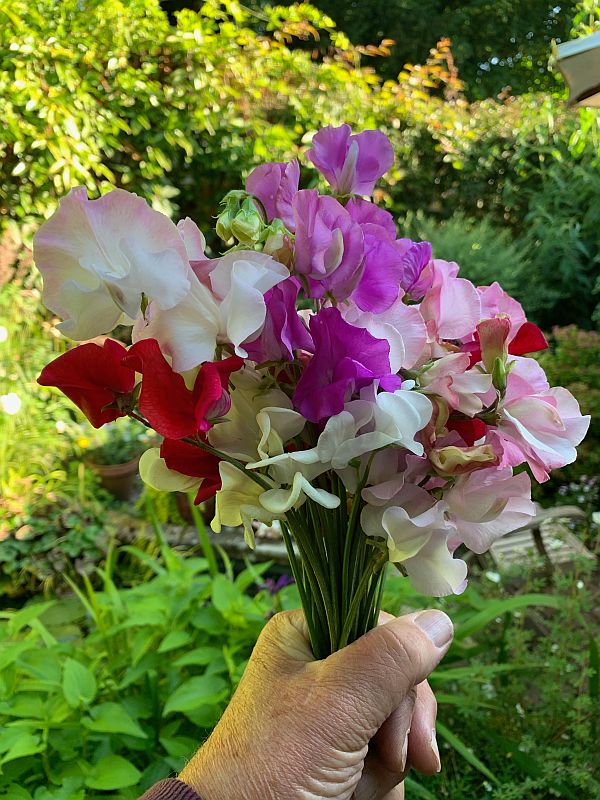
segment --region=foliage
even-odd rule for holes
[[[598,260],[598,113],[593,110],[568,111],[562,94],[538,93],[468,102],[447,38],[433,48],[425,64],[404,68],[397,79],[382,82],[369,65],[364,48],[355,48],[329,17],[308,4],[252,10],[231,0],[208,0],[178,13],[172,26],[156,0],[85,0],[85,14],[79,0],[29,2],[10,0],[1,9],[8,22],[0,27],[0,107],[6,130],[0,146],[0,208],[2,224],[29,230],[53,209],[59,197],[74,185],[85,184],[92,193],[118,185],[149,197],[157,207],[196,219],[202,227],[215,212],[216,201],[260,160],[285,160],[303,153],[314,131],[325,124],[350,123],[354,128],[377,127],[391,136],[398,161],[382,183],[383,198],[391,210],[402,215],[420,210],[432,219],[445,220],[458,212],[509,231],[525,258],[515,265],[513,283],[526,276],[536,320],[547,327],[556,323],[589,326],[599,298],[590,291]],[[506,4],[495,4],[509,25],[522,23]],[[475,14],[476,4],[469,4],[451,16]],[[326,53],[315,52],[319,42],[328,42]],[[493,14],[489,23],[496,36]]]
[[[102,465],[113,464],[123,464],[136,458],[146,449],[152,445],[153,441],[147,430],[142,424],[128,418],[123,418],[106,428],[102,429],[94,434],[95,444],[86,451],[86,459],[93,463]]]
[[[46,593],[62,585],[64,574],[72,577],[91,573],[97,564],[103,562],[110,540],[117,533],[108,520],[108,497],[97,484],[97,478],[81,464],[73,464],[58,491],[49,491],[31,503],[24,496],[21,508],[7,514],[0,530],[0,594],[9,597],[30,596],[43,589]]]
[[[210,579],[205,558],[182,558],[164,547],[162,563],[139,552],[141,574],[147,577],[138,587],[118,590],[113,580],[116,552],[102,573],[103,589],[95,592],[88,581],[84,593],[73,584],[77,597],[28,606],[17,612],[1,612],[3,648],[0,677],[0,751],[2,796],[11,798],[106,797],[136,798],[138,782],[143,788],[179,769],[218,718],[241,675],[246,659],[267,615],[277,609],[277,600],[263,590],[251,598],[245,591],[259,580],[262,569],[249,567],[235,578],[222,574]]]
[[[376,60],[376,68],[385,78],[395,78],[407,63],[424,63],[430,50],[442,36],[451,39],[458,69],[472,97],[496,96],[508,86],[517,94],[529,91],[552,90],[556,85],[555,77],[547,68],[552,39],[567,40],[575,5],[572,0],[559,6],[551,0],[531,0],[525,4],[516,0],[489,1],[471,0],[455,4],[434,0],[414,0],[391,4],[385,0],[363,0],[359,3],[349,3],[342,0],[315,0],[314,4],[332,17],[354,44],[368,45],[384,39],[395,41],[390,57]],[[168,8],[174,4],[168,0],[163,4]]]
[[[589,568],[570,576],[557,577],[550,595],[520,594],[540,587],[538,580],[521,572],[510,580],[492,572],[485,573],[482,582],[468,588],[463,596],[439,601],[455,622],[455,642],[441,667],[430,676],[439,704],[437,729],[444,771],[431,779],[416,778],[421,786],[413,788],[412,796],[453,800],[488,797],[492,800],[545,800],[550,797],[594,799],[600,792],[600,784],[594,772],[594,742],[600,717],[597,675],[597,639],[593,621],[594,579]],[[406,609],[397,580],[389,582],[383,606],[395,613]],[[555,602],[552,613],[542,606],[544,598]],[[523,584],[520,593],[514,594],[514,579]],[[426,788],[429,794],[419,794],[418,788]],[[409,599],[419,608],[419,600]]]
[[[297,588],[289,586],[274,596],[263,588],[262,568],[247,565],[235,578],[227,561],[223,572],[210,574],[207,558],[183,558],[163,545],[158,559],[130,546],[110,551],[105,570],[97,571],[102,587],[96,591],[86,579],[83,588],[71,581],[75,595],[62,600],[31,604],[18,611],[0,612],[0,635],[3,645],[0,661],[0,797],[30,800],[109,797],[132,798],[153,782],[178,770],[215,724],[240,677],[253,644],[266,619],[275,611],[298,604]],[[421,789],[436,797],[473,798],[489,783],[490,798],[516,797],[538,800],[550,786],[562,798],[576,787],[582,800],[593,799],[597,787],[588,771],[596,752],[591,731],[595,703],[585,618],[590,602],[579,575],[562,581],[554,594],[528,593],[514,595],[498,591],[495,575],[493,584],[434,602],[453,616],[457,632],[450,654],[432,678],[440,704],[440,735],[446,769],[442,777],[421,780]],[[415,594],[406,580],[397,575],[388,581],[384,606],[395,613],[422,607],[426,599]],[[123,559],[139,560],[138,581],[132,588],[118,588],[117,579]]]
[[[528,294],[518,279],[518,272],[521,268],[526,269],[528,262],[525,248],[521,242],[513,238],[508,230],[499,228],[486,218],[480,220],[467,217],[459,212],[447,219],[440,221],[419,213],[408,213],[404,220],[399,220],[399,227],[403,235],[432,242],[433,257],[456,262],[460,265],[460,274],[470,280],[476,285],[488,285],[497,280],[504,289],[522,302],[528,314]]]

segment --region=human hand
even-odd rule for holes
[[[179,776],[205,800],[350,800],[401,800],[403,796],[402,780],[411,766],[428,775],[441,769],[435,736],[436,701],[425,679],[446,653],[452,639],[452,623],[443,612],[430,610],[396,618],[382,614],[379,627],[325,660],[314,661],[302,612],[289,612],[276,615],[263,630],[236,693],[214,731]]]

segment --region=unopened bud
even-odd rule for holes
[[[492,372],[492,381],[493,385],[499,392],[504,393],[507,385],[507,372],[505,360],[500,357],[496,357],[494,361]]]

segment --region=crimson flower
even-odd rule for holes
[[[221,480],[219,470],[219,459],[212,454],[205,451],[194,445],[174,439],[166,439],[161,443],[160,454],[168,468],[183,474],[203,479],[194,501],[196,505],[212,497],[221,487]]]
[[[236,356],[217,362],[207,362],[200,367],[193,389],[188,389],[182,375],[174,371],[163,355],[156,339],[144,339],[132,345],[123,360],[123,364],[143,375],[139,407],[151,426],[160,434],[169,439],[179,439],[206,431],[212,426],[208,418],[226,414],[230,405],[230,399],[226,391],[231,373],[241,368],[244,360]]]
[[[519,356],[544,350],[548,348],[548,343],[542,331],[534,324],[530,322],[525,322],[518,329],[514,337],[508,344],[508,352],[510,355]],[[469,368],[471,368],[481,360],[482,356],[479,335],[476,331],[474,341],[466,344],[462,346],[463,352],[469,352],[471,358]]]
[[[94,427],[99,428],[104,424],[126,415],[127,397],[133,390],[135,382],[135,372],[122,364],[123,357],[127,355],[127,350],[121,343],[107,338],[102,345],[91,343],[82,344],[66,352],[45,366],[37,380],[41,386],[56,386],[73,402],[79,407]]]

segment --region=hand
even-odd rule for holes
[[[444,612],[429,610],[398,618],[382,615],[380,626],[325,660],[315,661],[311,652],[304,618],[301,612],[278,613],[263,630],[236,693],[212,734],[178,777],[194,788],[204,800],[347,800],[402,800],[402,780],[411,765],[427,775],[441,769],[435,736],[436,702],[425,679],[445,654],[452,639],[452,624]]]

